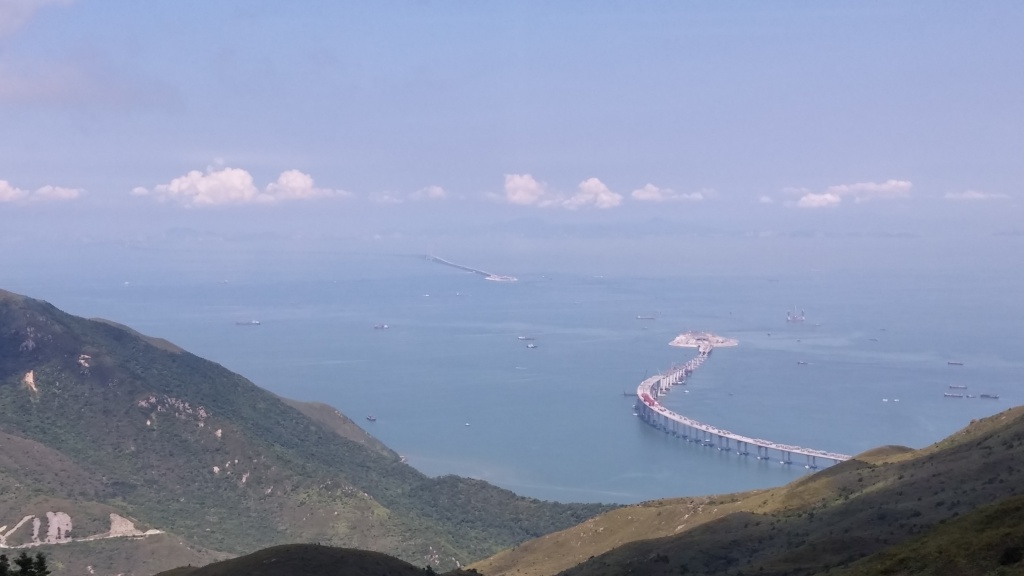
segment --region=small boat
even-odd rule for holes
[[[805,361],[797,361],[797,364],[800,365],[806,365],[809,363]]]
[[[947,361],[947,365],[952,366],[963,366],[964,364],[963,362],[957,361]]]
[[[517,339],[521,341],[531,341],[536,339],[534,337],[526,336],[518,336]]]
[[[378,421],[377,420],[376,416],[372,415],[367,415],[365,419],[369,421],[372,422]]]
[[[243,326],[256,326],[261,324],[259,320],[255,320],[243,321],[239,321],[235,323],[236,325]]]
[[[999,399],[999,395],[995,394],[980,394],[979,398],[988,399]]]
[[[530,349],[534,349],[537,348],[537,345],[533,343],[529,343],[525,346]]]
[[[964,396],[963,394],[953,393],[944,393],[944,397],[951,398],[963,398]]]
[[[969,387],[966,385],[949,385],[949,388],[952,389],[966,389]]]
[[[654,320],[657,319],[653,316],[637,315],[636,318],[638,320]]]
[[[373,327],[376,330],[385,330],[389,329],[389,325],[387,324],[378,324]]]

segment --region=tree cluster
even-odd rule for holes
[[[6,555],[0,555],[0,576],[48,576],[52,573],[49,568],[44,554],[39,552],[34,556],[29,556],[27,552],[22,551],[20,555],[13,559],[13,564],[17,569],[12,569],[11,562]]]

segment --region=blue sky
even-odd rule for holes
[[[766,234],[820,232],[1018,234],[1024,232],[1024,3],[760,2],[362,2],[0,0],[0,217],[13,223],[60,222],[67,240],[239,227],[250,233],[293,234],[344,229],[365,240],[416,228],[426,237],[488,227],[519,233],[607,229],[656,222],[698,233]]]

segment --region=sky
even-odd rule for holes
[[[1018,238],[1024,234],[1024,6],[1019,2],[541,2],[405,1],[355,2],[0,0],[0,247],[69,247],[110,241],[173,246],[183,238],[328,242],[335,249],[417,252],[501,249],[516,240],[525,252],[647,235],[756,238],[821,236]]]

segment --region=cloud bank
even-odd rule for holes
[[[203,207],[223,205],[258,204],[272,204],[281,202],[305,200],[348,195],[343,191],[316,187],[312,177],[298,170],[287,170],[261,190],[257,188],[250,173],[243,169],[227,167],[219,170],[209,169],[205,172],[194,170],[165,184],[158,185],[151,190],[143,187],[136,187],[131,191],[131,195],[152,197],[160,201],[172,201],[191,207]]]
[[[5,180],[0,180],[0,202],[12,203],[25,202],[50,201],[60,201],[73,200],[78,198],[84,193],[82,189],[62,187],[47,185],[39,188],[33,191],[22,189],[15,187]]]

